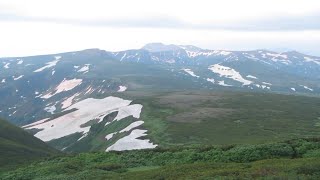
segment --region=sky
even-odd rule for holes
[[[0,57],[36,55],[72,51],[93,48],[97,48],[112,51],[117,51],[129,49],[138,49],[147,43],[160,42],[167,44],[192,45],[207,49],[242,50],[267,49],[281,52],[285,51],[296,50],[307,54],[320,56],[320,0],[314,0],[187,0],[119,0],[113,1],[99,0],[0,0]]]

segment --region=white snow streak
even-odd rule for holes
[[[60,56],[55,56],[55,60],[47,63],[46,62],[46,66],[40,68],[34,71],[35,72],[40,72],[48,68],[56,66],[56,64],[60,61],[58,60],[62,57]]]
[[[313,91],[313,89],[308,87],[308,86],[303,85],[299,85],[305,89],[310,90],[308,91]]]
[[[6,63],[4,66],[4,68],[8,69],[10,64],[11,63]]]
[[[252,81],[247,80],[242,77],[239,72],[236,71],[236,70],[229,67],[224,66],[217,64],[210,66],[208,69],[215,73],[219,74],[221,76],[219,77],[224,77],[229,78],[242,83],[244,85],[248,85],[252,83]]]
[[[218,81],[218,83],[219,85],[229,87],[233,85],[231,85],[225,84],[224,81]]]
[[[118,92],[123,92],[127,90],[127,87],[125,86],[119,86],[119,88]]]
[[[73,100],[77,95],[78,97],[79,93],[77,93],[72,96],[68,98],[60,104],[62,104],[62,107],[60,108],[64,109],[72,105]]]
[[[71,90],[82,83],[82,79],[74,79],[68,80],[64,79],[55,89],[55,92],[53,93],[49,93],[42,96],[40,97],[46,99],[47,99],[61,92],[66,91],[67,91]]]
[[[14,81],[15,80],[18,80],[24,76],[25,75],[21,75],[18,77],[13,76]]]
[[[86,65],[82,67],[82,68],[77,71],[78,72],[82,72],[86,73],[89,72],[89,68],[90,64],[84,64]]]
[[[136,138],[142,137],[147,135],[148,134],[144,134],[148,131],[146,130],[134,129],[129,135],[124,137],[120,139],[114,144],[106,149],[106,151],[121,151],[125,150],[142,149],[146,149],[155,148],[157,145],[154,144],[147,139],[142,140]]]
[[[181,69],[190,75],[194,77],[200,78],[198,77],[200,76],[195,75],[195,73],[190,69]]]
[[[207,78],[206,80],[209,82],[215,83],[215,80],[212,78]]]
[[[259,79],[257,77],[250,75],[245,76],[248,78],[255,79]]]

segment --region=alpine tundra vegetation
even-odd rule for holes
[[[29,0],[24,2],[17,0],[0,0],[0,180],[23,180],[158,179],[320,179],[320,30],[319,21],[320,3],[316,0],[258,0],[190,0],[186,1],[168,0],[155,1],[141,0],[131,1],[127,0],[109,1],[97,0],[67,1]]]

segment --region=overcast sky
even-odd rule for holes
[[[137,49],[150,42],[162,42],[168,44],[190,44],[209,49],[243,50],[262,49],[267,49],[279,51],[296,50],[313,55],[320,55],[320,0],[314,0],[187,0],[102,0],[0,0],[0,57],[9,56],[21,56],[54,53],[92,48],[98,48],[113,51],[128,49]]]

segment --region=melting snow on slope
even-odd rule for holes
[[[23,60],[16,59],[19,60],[17,63],[19,65],[23,63]]]
[[[77,95],[78,97],[79,93],[77,93],[72,96],[68,98],[61,103],[62,105],[62,107],[60,108],[64,109],[72,105],[73,100]]]
[[[11,63],[6,63],[4,66],[4,68],[8,69],[10,64]]]
[[[114,132],[107,135],[105,137],[106,140],[110,140],[114,135],[118,133],[122,133],[125,132],[130,131],[135,128],[143,124],[145,122],[143,121],[136,121],[132,123],[125,128],[118,132]]]
[[[227,51],[220,51],[219,54],[222,55],[226,56],[231,54],[231,52]]]
[[[84,66],[77,71],[78,72],[82,72],[86,73],[89,72],[89,68],[90,64],[85,64],[85,66]]]
[[[49,106],[44,108],[44,110],[52,114],[54,114],[54,112],[56,109],[55,105],[51,106]]]
[[[277,58],[282,57],[280,58],[287,59],[288,58],[287,55],[283,55],[278,53],[269,53],[269,52],[265,54],[268,56],[269,56]]]
[[[2,79],[1,83],[5,83],[6,80],[4,79]]]
[[[13,76],[14,81],[15,80],[18,80],[24,76],[25,75],[21,75],[17,77]]]
[[[226,83],[223,81],[218,81],[218,83],[219,85],[229,87],[233,85],[224,84]]]
[[[121,133],[125,132],[130,131],[135,128],[143,124],[145,122],[141,121],[136,121],[132,123],[128,126],[120,131],[120,133]]]
[[[270,83],[266,82],[262,82],[262,84],[269,85],[273,85]]]
[[[144,149],[148,149],[155,148],[157,145],[154,144],[147,139],[142,140],[137,138],[142,137],[148,135],[146,134],[147,130],[134,129],[129,135],[124,137],[120,139],[115,143],[111,146],[106,149],[106,151],[121,151],[125,150]]]
[[[305,89],[310,90],[308,91],[313,91],[313,89],[303,85],[299,85]]]
[[[248,78],[255,79],[259,79],[257,77],[250,75],[245,76]]]
[[[284,54],[274,53],[265,53],[267,54],[262,54],[265,59],[266,55],[273,58],[270,59],[275,62],[279,62],[278,61],[284,64],[288,64],[287,65],[291,63],[292,63],[289,59],[288,61],[288,56]]]
[[[68,80],[65,79],[55,88],[55,92],[53,93],[49,93],[45,95],[41,96],[41,98],[47,99],[61,92],[66,91],[72,90],[74,88],[82,83],[82,79],[74,79]]]
[[[289,88],[293,91],[296,91],[296,89],[294,88]]]
[[[214,82],[216,81],[212,78],[209,78],[205,79],[209,82],[215,83]]]
[[[105,138],[107,141],[111,139],[116,133],[117,135],[117,132],[113,132],[115,133],[111,133],[105,136]]]
[[[35,72],[40,72],[48,68],[56,66],[56,64],[60,61],[58,60],[62,57],[60,56],[55,56],[55,60],[47,63],[46,62],[46,66],[40,68],[34,71]]]
[[[195,73],[190,69],[181,69],[190,75],[194,77],[200,78],[198,77],[200,76],[195,75]]]
[[[127,87],[125,86],[119,86],[119,88],[118,92],[123,92],[127,90]]]
[[[242,77],[239,72],[236,71],[236,70],[229,67],[224,66],[217,64],[210,66],[208,69],[215,73],[219,74],[221,76],[219,77],[224,77],[229,78],[242,83],[244,85],[248,85],[252,83],[252,81],[247,80]]]
[[[90,126],[85,127],[81,127],[81,125],[86,123],[94,119],[98,119],[99,115],[104,114],[109,114],[117,110],[122,107],[127,106],[131,103],[131,101],[111,96],[103,99],[97,99],[89,98],[82,101],[78,102],[71,106],[65,110],[77,109],[77,110],[64,115],[50,121],[45,122],[41,124],[36,124],[38,125],[28,127],[27,129],[38,129],[42,130],[38,132],[34,135],[44,141],[48,141],[66,136],[72,134],[79,132],[80,133],[85,134],[90,131]]]
[[[118,113],[114,120],[120,120],[129,116],[133,116],[135,118],[139,118],[140,116],[141,111],[142,109],[142,105],[138,104],[134,104],[134,105],[125,106],[120,108],[119,109]]]
[[[320,65],[320,61],[318,60],[313,59],[309,57],[304,57],[305,61],[308,62],[313,62],[319,65]]]

